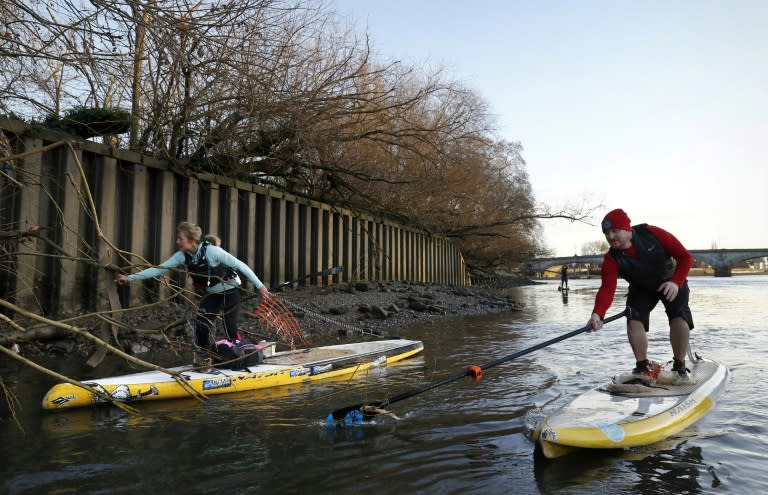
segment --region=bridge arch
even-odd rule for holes
[[[752,259],[759,258],[768,257],[768,248],[764,249],[721,249],[699,250],[689,250],[694,259],[703,261],[712,266],[715,272],[714,277],[728,277],[732,276],[732,269],[735,264]]]
[[[539,258],[530,260],[525,263],[525,271],[527,275],[543,274],[545,272],[551,267],[565,264],[602,264],[603,256],[602,254],[598,255],[594,255],[580,256],[576,255],[568,257]]]
[[[768,248],[760,248],[758,249],[720,249],[698,250],[689,250],[694,259],[705,262],[713,268],[715,277],[732,277],[732,269],[735,264],[752,259],[768,257]],[[575,263],[581,264],[585,263],[601,265],[604,255],[596,255],[542,258],[537,258],[529,260],[524,264],[527,275],[542,274],[553,266]]]

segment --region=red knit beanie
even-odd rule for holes
[[[626,213],[621,209],[614,209],[605,215],[601,225],[602,227],[602,231],[605,232],[611,229],[619,229],[628,231],[632,230],[630,219]]]

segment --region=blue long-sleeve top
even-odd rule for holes
[[[256,290],[260,289],[264,285],[251,269],[250,267],[220,247],[208,244],[205,255],[209,265],[213,268],[222,264],[244,275],[253,285]],[[148,268],[128,276],[128,282],[148,279],[161,276],[171,269],[186,266],[186,257],[183,251],[178,251],[169,258],[156,267]],[[241,286],[240,278],[237,274],[232,278],[207,288],[207,292],[218,293]],[[193,254],[191,262],[196,263],[199,259],[203,244],[199,243],[197,251]]]

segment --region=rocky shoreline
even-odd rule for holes
[[[299,286],[276,291],[274,295],[296,318],[302,330],[314,344],[322,345],[343,337],[355,338],[399,336],[407,332],[408,326],[425,322],[459,316],[487,314],[521,310],[523,305],[503,293],[504,289],[533,284],[532,280],[516,275],[508,275],[494,280],[493,286],[460,287],[448,285],[411,282],[352,282],[323,287],[311,286]],[[193,329],[189,322],[194,316],[195,308],[190,304],[174,304],[168,303],[125,311],[119,318],[126,327],[119,330],[117,343],[110,337],[110,343],[139,358],[151,352],[179,351],[180,359],[185,360],[191,347]],[[33,341],[19,343],[21,355],[51,354],[56,355],[80,355],[84,360],[95,353],[97,346],[86,338],[57,329],[49,335]],[[252,340],[270,339],[259,320],[246,316],[248,312],[254,311],[260,302],[257,298],[246,298],[242,305],[243,315],[240,322],[241,332]],[[103,323],[96,323],[90,332],[107,338]]]
[[[323,336],[350,335],[358,331],[363,334],[386,335],[390,329],[399,329],[425,321],[458,316],[486,314],[521,310],[523,305],[503,293],[503,289],[533,283],[524,279],[515,279],[502,288],[482,286],[464,287],[406,282],[387,282],[379,283],[361,282],[321,288],[312,287],[283,291],[277,295],[292,311],[308,334]]]

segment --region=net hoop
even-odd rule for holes
[[[309,346],[310,342],[296,319],[287,307],[273,295],[271,297],[265,298],[259,306],[253,311],[243,311],[247,316],[259,320],[264,331],[267,337],[288,345],[292,350],[296,348],[297,344],[304,346]]]

